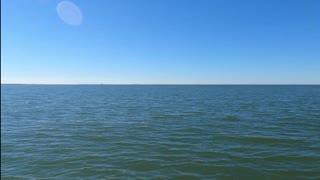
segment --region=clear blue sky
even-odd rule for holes
[[[101,83],[107,84],[132,83],[156,84],[161,83],[169,84],[174,83],[218,84],[225,83],[237,84],[242,83],[266,84],[273,83],[285,83],[320,84],[320,0],[314,0],[75,0],[71,1],[82,11],[82,23],[74,24],[68,24],[57,14],[57,5],[62,1],[56,0],[1,0],[1,75],[2,83]]]

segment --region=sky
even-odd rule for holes
[[[74,0],[70,1],[54,0],[1,0],[1,83],[52,84],[210,84],[320,84],[320,0],[314,0]]]

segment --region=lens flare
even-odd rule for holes
[[[73,25],[78,25],[82,24],[83,18],[80,8],[73,3],[69,1],[63,1],[59,3],[58,4],[56,8],[58,14],[61,20],[65,22],[66,24]]]

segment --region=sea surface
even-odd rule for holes
[[[320,179],[320,86],[242,85],[98,85],[1,85],[1,179],[198,179]]]

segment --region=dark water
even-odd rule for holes
[[[1,179],[11,178],[32,179],[42,178],[69,179],[85,178],[98,179],[125,179],[129,178],[164,179],[301,179],[305,178],[320,179],[320,86],[123,86],[76,86],[1,85]]]

